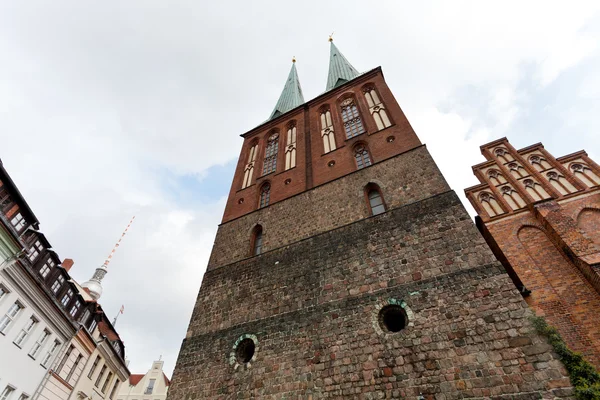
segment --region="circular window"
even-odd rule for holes
[[[244,198],[241,198],[238,200],[238,204],[243,204],[244,202]]]
[[[284,183],[286,185],[290,184],[292,180],[289,178],[285,180]]]
[[[335,161],[334,160],[330,160],[332,161],[329,161],[327,165],[330,167],[333,167],[335,165]]]
[[[251,360],[254,355],[255,351],[255,344],[253,340],[249,338],[246,338],[240,341],[235,350],[235,355],[238,363],[243,364],[247,363]]]
[[[404,309],[399,305],[387,305],[381,309],[378,316],[379,324],[382,330],[393,333],[398,332],[406,327],[408,318]]]
[[[394,136],[391,136],[387,137],[386,141],[389,143],[393,142],[395,139],[395,137]]]

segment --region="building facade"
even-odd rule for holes
[[[528,303],[537,313],[545,316],[551,325],[555,325],[571,349],[581,353],[596,366],[600,367],[600,167],[582,151],[556,158],[540,143],[518,150],[504,138],[481,146],[481,151],[487,161],[473,167],[474,173],[481,183],[464,191],[478,213],[477,226],[496,255],[501,260]]]
[[[99,294],[82,287],[70,277],[69,272],[74,262],[68,258],[62,262],[43,233],[39,232],[39,222],[0,161],[0,251],[2,258],[0,265],[0,400],[35,400],[39,398],[57,400],[93,398],[113,398],[119,387],[129,376],[124,359],[124,345],[97,301]],[[88,373],[97,357],[103,362],[105,374],[92,378],[101,380],[95,386],[101,388],[97,391],[89,383]]]
[[[117,400],[165,400],[170,385],[170,381],[164,373],[163,368],[164,363],[161,359],[153,362],[151,369],[144,374],[132,374],[129,378],[128,385],[122,385],[117,395]]]
[[[242,135],[244,141],[226,207],[169,389],[169,400],[241,398],[304,399],[331,398],[445,398],[512,396],[523,399],[544,396],[568,396],[570,383],[560,362],[554,358],[545,339],[534,333],[529,318],[531,311],[469,218],[455,193],[450,189],[424,145],[420,141],[385,82],[381,67],[359,74],[332,42],[326,92],[305,103],[294,64],[274,111],[266,122]]]

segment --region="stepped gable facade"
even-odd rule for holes
[[[502,262],[530,306],[557,328],[572,349],[583,354],[590,361],[600,368],[600,167],[583,151],[556,158],[539,143],[517,150],[505,138],[480,146],[486,161],[473,167],[474,173],[481,183],[464,191],[477,212],[477,226],[496,255]]]
[[[168,400],[244,398],[286,399],[357,398],[433,398],[500,397],[513,398],[570,397],[570,381],[544,338],[535,333],[528,318],[532,312],[471,221],[455,193],[449,187],[425,146],[421,143],[387,85],[381,67],[359,74],[332,43],[326,93],[304,103],[294,65],[278,105],[268,121],[242,135],[244,141],[224,214],[170,385]]]

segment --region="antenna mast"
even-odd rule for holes
[[[107,267],[112,259],[113,256],[120,244],[123,238],[134,221],[135,217],[134,215],[132,218],[115,245],[108,256],[103,265]]]

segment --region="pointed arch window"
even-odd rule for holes
[[[360,145],[355,148],[354,154],[357,166],[358,169],[362,169],[362,168],[370,166],[372,163],[369,153],[367,149],[364,145]]]
[[[243,189],[251,185],[253,175],[254,165],[255,163],[258,144],[254,143],[250,148],[249,152],[248,157],[247,163],[244,170],[244,176],[243,180],[242,189]]]
[[[546,174],[548,180],[551,184],[557,191],[563,195],[567,195],[578,190],[561,174],[556,171],[551,171]]]
[[[294,123],[288,127],[287,134],[287,138],[285,154],[285,170],[287,170],[296,167],[296,127]]]
[[[529,157],[529,163],[536,168],[537,171],[542,171],[546,169],[551,168],[551,166],[546,159],[542,156],[538,154],[535,154]]]
[[[600,184],[600,179],[589,166],[581,162],[572,163],[570,167],[573,172],[575,176],[585,183],[586,186],[591,187],[595,186]]]
[[[519,193],[510,186],[506,185],[501,188],[501,191],[505,201],[513,210],[517,210],[526,206],[525,202]]]
[[[503,214],[504,212],[494,196],[487,192],[483,192],[479,194],[479,200],[481,204],[490,217],[493,217],[500,214]]]
[[[490,169],[492,170],[488,170],[487,175],[491,182],[495,185],[503,184],[507,183],[507,181],[502,174],[498,171],[494,169]]]
[[[263,235],[263,230],[261,225],[257,225],[253,230],[251,241],[251,255],[256,256],[254,255],[258,255],[262,253]]]
[[[528,178],[523,180],[523,184],[527,192],[535,201],[539,201],[550,197],[544,188],[538,183],[533,180]]]
[[[375,89],[371,87],[364,89],[364,94],[368,104],[370,112],[377,126],[378,130],[384,129],[392,125],[392,124],[387,114],[385,107],[381,101]]]
[[[259,204],[259,208],[262,208],[268,206],[270,201],[270,192],[271,184],[267,182],[261,186]]]
[[[353,98],[348,98],[341,103],[341,109],[345,132],[348,139],[355,137],[365,132],[362,121],[359,114],[358,109],[355,102]]]
[[[335,137],[331,115],[329,108],[325,110],[320,113],[321,127],[321,134],[323,142],[324,148],[324,152],[327,153],[332,151],[336,149]]]
[[[365,187],[365,189],[367,196],[370,210],[372,215],[378,215],[383,213],[387,210],[385,204],[380,188],[375,184],[371,183]]]
[[[266,175],[276,171],[276,166],[277,162],[278,144],[279,133],[274,133],[269,137],[266,148],[265,152],[265,156],[263,166],[263,175]]]

